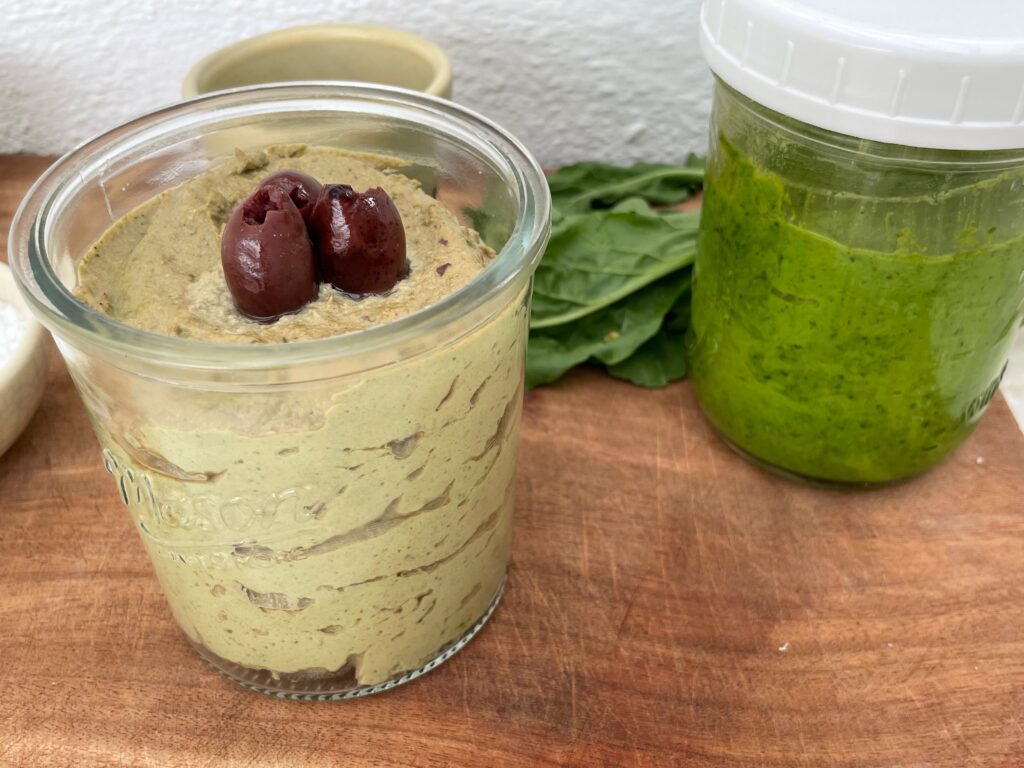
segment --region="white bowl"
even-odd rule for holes
[[[6,264],[0,262],[0,302],[12,305],[25,318],[26,326],[23,334],[9,359],[0,364],[0,457],[14,443],[31,419],[37,409],[45,387],[48,364],[47,334],[41,325],[33,319],[16,286],[12,275]]]

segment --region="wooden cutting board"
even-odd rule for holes
[[[251,694],[218,677],[195,656],[176,627],[112,482],[101,469],[97,444],[57,354],[40,413],[0,463],[0,766],[499,766],[942,767],[1024,766],[1024,437],[998,397],[974,437],[938,471],[898,487],[872,492],[839,492],[798,486],[745,464],[710,433],[685,382],[660,391],[643,391],[588,370],[527,396],[522,436],[514,558],[506,600],[484,632],[452,661],[420,680],[382,696],[344,703],[293,703]],[[6,231],[14,205],[44,160],[0,157],[0,229]]]

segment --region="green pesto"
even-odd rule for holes
[[[927,470],[952,452],[973,430],[998,386],[1024,308],[1024,239],[979,238],[965,223],[946,253],[922,254],[913,232],[902,232],[892,252],[849,247],[793,224],[792,199],[780,176],[763,171],[720,134],[717,152],[707,174],[693,297],[691,375],[702,407],[714,426],[730,441],[759,460],[806,477],[844,483],[887,483]]]

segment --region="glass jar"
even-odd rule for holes
[[[199,654],[225,675],[259,691],[300,698],[346,698],[385,690],[430,670],[459,650],[481,629],[501,597],[508,556],[531,278],[548,236],[549,199],[542,171],[521,145],[488,121],[458,106],[409,92],[364,86],[307,84],[244,89],[191,101],[137,119],[77,149],[54,165],[30,192],[17,215],[9,243],[13,266],[33,310],[53,333],[101,443],[104,463],[137,526],[176,619]],[[118,323],[74,298],[77,260],[115,220],[153,196],[194,176],[241,149],[296,142],[397,156],[409,163],[403,168],[499,252],[495,259],[473,282],[428,308],[394,322],[341,336],[286,344],[231,345],[155,335]]]
[[[1024,150],[969,151],[920,148],[856,138],[802,122],[750,100],[718,79],[715,86],[708,164],[693,295],[690,372],[701,407],[719,433],[744,453],[771,466],[809,479],[870,485],[898,480],[925,471],[946,457],[971,433],[998,387],[1024,308]]]

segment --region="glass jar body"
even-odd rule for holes
[[[929,469],[947,456],[971,433],[998,387],[1024,306],[1024,151],[974,152],[921,149],[860,140],[807,125],[768,110],[717,82],[711,128],[711,141],[694,286],[690,350],[693,382],[704,413],[729,442],[758,461],[799,476],[838,483],[871,484],[895,481]]]
[[[61,342],[61,351],[88,411],[103,450],[103,460],[135,522],[175,618],[196,650],[220,671],[259,690],[307,697],[379,690],[458,650],[482,625],[500,597],[508,557],[528,315],[527,287],[505,296],[505,309],[473,332],[426,353],[367,372],[245,388],[199,387],[140,375]]]
[[[11,260],[30,306],[53,333],[103,448],[103,460],[140,533],[175,617],[198,653],[227,676],[262,692],[301,698],[346,698],[382,691],[429,671],[463,647],[490,616],[502,592],[508,557],[532,274],[547,241],[549,210],[544,174],[521,146],[494,126],[455,105],[399,91],[361,86],[302,84],[236,91],[188,102],[139,119],[85,145],[59,161],[27,196],[11,230]],[[265,344],[210,343],[149,333],[116,322],[74,298],[78,261],[104,230],[143,202],[245,151],[283,143],[304,143],[386,155],[404,160],[402,169],[498,252],[492,262],[468,285],[411,315],[361,331],[313,341]]]

